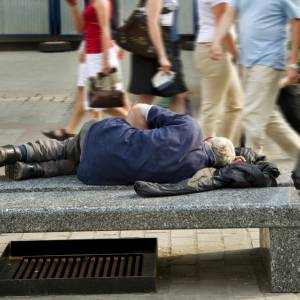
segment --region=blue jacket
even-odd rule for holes
[[[202,131],[197,123],[189,115],[180,115],[154,105],[150,110],[148,116],[148,123],[149,129],[143,130],[134,128],[123,119],[119,118],[106,119],[93,124],[88,133],[85,142],[82,155],[77,174],[79,179],[86,184],[95,185],[113,185],[132,184],[138,180],[142,180],[163,183],[174,183],[193,176],[199,169],[212,166],[215,161],[213,153],[210,146],[202,142],[203,138]]]

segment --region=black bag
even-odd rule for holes
[[[116,42],[121,48],[133,53],[146,57],[151,58],[155,58],[157,57],[155,48],[150,38],[148,31],[147,19],[147,15],[145,10],[145,6],[146,0],[141,0],[139,4],[133,12],[125,24],[119,28],[116,37]]]
[[[300,95],[298,91],[298,87],[296,86],[288,86],[282,89],[281,90],[278,99],[278,104],[284,116],[293,129],[300,134]]]

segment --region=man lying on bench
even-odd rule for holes
[[[49,177],[76,174],[83,183],[93,185],[117,185],[132,184],[137,181],[147,181],[161,183],[175,183],[191,177],[201,169],[209,167],[222,167],[228,164],[243,162],[245,158],[241,156],[236,156],[233,144],[227,138],[217,137],[204,139],[201,129],[196,121],[188,115],[179,115],[161,107],[144,104],[136,104],[131,110],[127,120],[120,118],[114,118],[97,121],[86,122],[78,135],[65,141],[49,140],[42,140],[17,146],[7,145],[0,148],[0,166],[5,166],[5,174],[8,178],[18,180],[41,177]]]

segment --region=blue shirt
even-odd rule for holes
[[[215,162],[215,158],[210,146],[203,142],[203,136],[202,131],[198,124],[189,116],[176,114],[168,110],[155,106],[150,109],[148,116],[148,125],[150,129],[144,130],[134,128],[122,118],[113,118],[100,121],[93,124],[88,133],[85,142],[82,155],[77,174],[79,179],[86,184],[97,185],[133,184],[136,180],[142,180],[154,182],[175,183],[192,176],[200,169],[212,166]]]
[[[286,43],[287,39],[287,25],[289,20],[296,18],[300,18],[299,8],[297,6],[297,0],[229,0],[229,4],[237,8],[240,15],[240,30],[241,62],[244,66],[249,67],[256,65],[265,65],[277,69],[285,69],[286,63],[286,57],[287,47]]]

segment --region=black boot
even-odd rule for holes
[[[295,170],[292,173],[292,177],[294,184],[295,188],[300,190],[300,154],[298,160]]]
[[[16,162],[15,164],[7,165],[5,168],[5,176],[10,179],[16,180],[20,180],[32,178],[39,178],[44,176],[44,171],[39,163],[30,163]]]
[[[0,147],[0,167],[10,164],[12,164],[20,160],[21,160],[22,156],[19,147],[11,145],[7,145]]]

